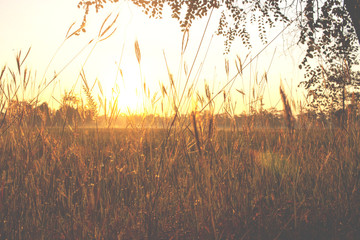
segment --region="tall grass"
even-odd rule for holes
[[[145,128],[140,132],[134,129],[122,130],[107,130],[85,129],[75,134],[68,130],[62,136],[55,130],[37,129],[29,130],[23,127],[9,130],[1,136],[1,211],[1,239],[98,239],[135,238],[166,239],[170,238],[263,239],[315,238],[320,239],[356,239],[359,233],[359,132],[354,132],[350,135],[340,131],[321,130],[308,132],[295,130],[292,137],[286,132],[268,130],[264,131],[233,131],[229,134],[215,129],[217,136],[209,139],[196,130],[193,136],[190,131],[162,143],[166,131]],[[198,124],[194,118],[194,127]]]
[[[171,113],[161,129],[145,127],[141,124],[122,129],[106,128],[74,128],[65,122],[62,128],[39,126],[27,121],[25,105],[21,105],[18,111],[9,122],[8,116],[3,116],[0,127],[0,239],[357,239],[360,235],[360,150],[359,146],[360,132],[356,129],[312,128],[295,128],[286,95],[282,89],[285,116],[293,122],[286,123],[290,131],[268,127],[259,129],[252,127],[239,128],[234,125],[227,129],[219,128],[215,120],[215,95],[224,94],[223,112],[234,119],[234,106],[228,93],[224,89],[213,95],[205,84],[205,97],[192,88],[176,89],[177,83],[168,69],[170,90],[162,85],[162,98],[159,102],[170,102],[172,106]],[[1,109],[7,114],[10,101],[16,99],[19,79],[14,77],[4,80],[4,70],[1,74]],[[110,120],[116,117],[112,103],[106,107],[106,99],[101,98],[97,104],[88,85],[84,72],[82,72],[83,87],[89,108],[94,111],[100,106],[108,110]],[[136,41],[135,49],[139,65],[141,53],[139,45]],[[19,72],[24,80],[26,71],[20,71],[22,62],[18,60]],[[192,96],[196,96],[197,107],[191,108]]]

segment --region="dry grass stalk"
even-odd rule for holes
[[[194,134],[196,142],[196,145],[198,149],[200,155],[202,155],[202,152],[200,139],[199,132],[197,127],[196,112],[193,111],[191,114],[192,123],[194,130]]]
[[[109,33],[106,37],[105,35],[113,26],[116,22],[119,15],[120,14],[117,14],[113,21],[107,26],[105,30],[103,30],[105,24],[111,15],[110,13],[103,22],[103,23],[99,31],[98,37],[99,39],[98,41],[100,42],[105,40],[112,36],[117,29],[116,27],[113,29],[111,33]]]
[[[210,142],[213,136],[214,130],[214,117],[212,113],[210,113],[208,117],[209,118],[208,133],[208,139]]]
[[[286,125],[289,130],[293,130],[294,126],[294,116],[293,116],[291,108],[287,97],[283,89],[282,90],[282,86],[280,86],[280,92],[282,103],[283,101],[284,110],[283,112]]]

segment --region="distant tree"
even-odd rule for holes
[[[36,107],[35,107],[34,111],[34,115],[35,121],[34,121],[36,125],[42,125],[46,126],[50,125],[51,121],[50,114],[50,110],[47,103],[45,102],[43,102],[43,103]]]
[[[6,110],[6,122],[9,124],[16,124],[25,123],[29,126],[49,125],[51,120],[50,119],[50,111],[47,103],[45,102],[39,105],[40,106],[35,106],[26,101],[21,101],[14,100],[10,101]]]
[[[64,106],[62,107],[56,111],[53,123],[56,126],[60,126],[65,125],[63,124],[74,126],[72,125],[77,125],[82,123],[82,119],[79,113],[78,109],[74,108],[70,106]]]
[[[80,114],[78,110],[79,99],[75,96],[69,93],[65,92],[64,96],[62,98],[62,104],[58,110],[56,111],[54,119],[54,125],[60,126],[64,124],[72,125],[76,125],[82,122],[82,119]]]
[[[26,101],[11,100],[8,104],[8,106],[6,110],[6,121],[8,124],[12,124],[16,123],[18,124],[23,123],[30,124],[30,117],[32,113],[32,105]]]

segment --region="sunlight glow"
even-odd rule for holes
[[[203,43],[199,46],[207,18],[195,22],[189,32],[188,46],[182,56],[181,51],[183,35],[176,20],[170,18],[171,12],[165,9],[164,19],[150,19],[138,8],[127,2],[116,5],[109,5],[97,14],[89,16],[86,32],[70,38],[62,45],[66,33],[70,25],[75,22],[78,27],[82,19],[82,12],[66,1],[59,6],[47,4],[45,9],[42,1],[36,0],[31,5],[31,11],[16,11],[19,2],[28,3],[22,0],[17,0],[10,4],[0,4],[0,12],[5,14],[7,21],[0,24],[3,35],[0,46],[0,66],[16,63],[13,57],[18,50],[26,51],[31,45],[32,49],[29,58],[25,64],[38,73],[37,85],[41,83],[43,74],[48,80],[61,71],[59,78],[42,92],[40,98],[56,108],[60,105],[52,99],[60,100],[66,89],[74,89],[75,94],[81,92],[82,82],[79,74],[83,69],[91,87],[98,78],[103,88],[103,99],[110,101],[118,93],[118,106],[121,113],[152,113],[157,109],[173,109],[171,99],[162,99],[165,106],[151,104],[152,98],[159,99],[162,84],[170,91],[167,68],[173,76],[178,95],[187,94],[190,87],[194,84],[196,91],[203,88],[202,82],[207,81],[215,95],[228,83],[224,68],[224,58],[229,58],[229,77],[232,78],[237,72],[234,62],[238,55],[243,61],[249,53],[246,63],[264,46],[255,47],[250,51],[242,47],[237,40],[233,43],[232,52],[227,56],[223,56],[224,38],[212,36],[217,28],[219,13],[214,13]],[[250,101],[252,89],[257,88],[254,79],[259,69],[268,73],[269,82],[264,93],[265,105],[279,107],[278,87],[280,79],[289,79],[289,89],[293,98],[300,94],[292,90],[302,78],[296,64],[302,55],[302,50],[284,49],[279,38],[278,42],[265,51],[246,68],[242,77],[238,78],[225,89],[235,99],[239,96],[236,89],[244,91],[244,96],[240,99],[236,112],[240,113],[249,106],[241,100],[246,97]],[[111,23],[119,13],[118,21],[108,31],[117,30],[107,40],[97,42],[99,30],[104,29]],[[138,39],[141,55],[140,65],[135,56],[134,43]],[[181,101],[181,109],[187,109],[191,104],[190,98]],[[183,71],[186,64],[188,73],[192,69],[189,80]],[[216,99],[221,107],[223,94],[218,94]],[[111,15],[102,29],[102,24],[109,14]],[[93,96],[98,100],[99,88]],[[278,49],[272,64],[274,49]],[[61,45],[60,52],[55,50]],[[146,86],[146,95],[144,91],[144,82]],[[69,14],[62,15],[65,11]],[[10,26],[8,22],[15,24]]]
[[[137,66],[125,65],[123,69],[120,65],[118,71],[110,70],[104,71],[99,77],[104,90],[104,94],[106,98],[111,101],[115,101],[117,99],[118,110],[122,113],[129,114],[133,114],[142,112],[143,108],[143,103],[144,101],[141,86],[141,82],[139,70]]]

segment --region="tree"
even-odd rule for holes
[[[38,106],[37,105],[34,109],[34,125],[42,125],[46,126],[50,125],[51,120],[50,115],[50,110],[47,103],[45,102],[44,102]]]
[[[344,0],[346,8],[351,17],[352,23],[355,29],[359,43],[360,43],[360,0]]]
[[[57,126],[61,126],[65,124],[72,125],[78,125],[82,120],[79,111],[78,112],[79,109],[78,104],[79,106],[79,101],[78,97],[75,96],[70,93],[66,92],[62,98],[62,104],[60,108],[56,111],[53,123]]]
[[[9,101],[8,106],[6,112],[6,119],[7,123],[12,124],[16,123],[19,124],[25,123],[28,124],[32,123],[30,122],[33,109],[32,105],[29,102],[25,101],[24,101],[13,100]]]
[[[310,107],[331,113],[340,109],[344,112],[347,104],[352,100],[359,100],[360,83],[359,72],[353,71],[353,66],[358,65],[358,57],[359,44],[355,32],[358,26],[354,29],[351,23],[359,20],[358,16],[352,17],[349,11],[338,1],[330,1],[325,2],[322,6],[320,13],[315,13],[312,6],[313,2],[309,3],[309,9],[306,13],[308,28],[303,28],[300,41],[308,46],[306,55],[299,68],[305,67],[306,73],[306,80],[301,83],[312,98],[310,102]],[[357,2],[353,0],[352,4]],[[351,4],[352,7],[357,7]]]

